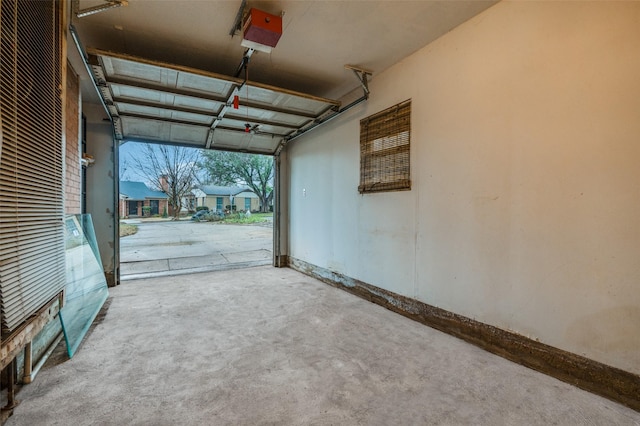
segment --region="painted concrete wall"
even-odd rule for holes
[[[540,341],[634,373],[640,372],[640,153],[640,2],[502,2],[382,73],[373,76],[370,101],[289,146],[289,255],[395,292]],[[411,97],[412,101],[412,191],[359,196],[359,119]]]
[[[118,195],[117,154],[110,121],[102,121],[107,116],[101,105],[91,104],[83,104],[83,111],[87,118],[87,153],[94,157],[95,163],[87,168],[87,213],[92,215],[99,250],[108,285],[115,286],[118,279],[117,267],[118,263],[118,231],[117,226],[118,204],[116,199]]]

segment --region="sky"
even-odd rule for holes
[[[144,155],[145,146],[148,143],[126,142],[119,145],[119,171],[120,175],[119,177],[121,181],[127,181],[125,180],[143,182],[147,184],[150,183],[143,174],[138,172],[133,158],[142,158]]]
[[[142,144],[130,142],[126,142],[119,146],[119,166],[120,180],[145,181],[144,177],[137,174],[133,165],[132,158],[142,155]]]
[[[133,181],[142,182],[152,188],[156,186],[156,183],[152,182],[146,177],[144,173],[137,171],[139,170],[136,164],[136,159],[140,159],[143,160],[146,156],[146,147],[147,143],[131,142],[126,142],[119,145],[119,177],[120,181]],[[204,183],[208,182],[208,177],[205,171],[200,170],[197,174],[199,182]],[[189,148],[197,151],[201,151],[199,148]],[[152,146],[159,146],[156,144],[152,144]],[[169,153],[173,152],[169,149]]]

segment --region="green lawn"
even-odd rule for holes
[[[136,225],[128,224],[124,223],[120,223],[119,232],[119,237],[123,237],[135,234],[138,230],[138,226]]]

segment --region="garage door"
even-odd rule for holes
[[[132,56],[88,49],[88,61],[92,70],[92,76],[113,119],[117,140],[172,144],[200,148],[225,150],[264,154],[274,154],[282,142],[292,137],[337,110],[341,104],[337,101],[307,95],[249,81],[165,63],[159,63]]]

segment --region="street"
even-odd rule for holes
[[[120,238],[120,273],[122,279],[127,279],[208,271],[222,269],[270,264],[272,260],[272,245],[273,231],[271,227],[255,225],[232,225],[207,222],[177,221],[137,222],[138,230],[136,234]]]

